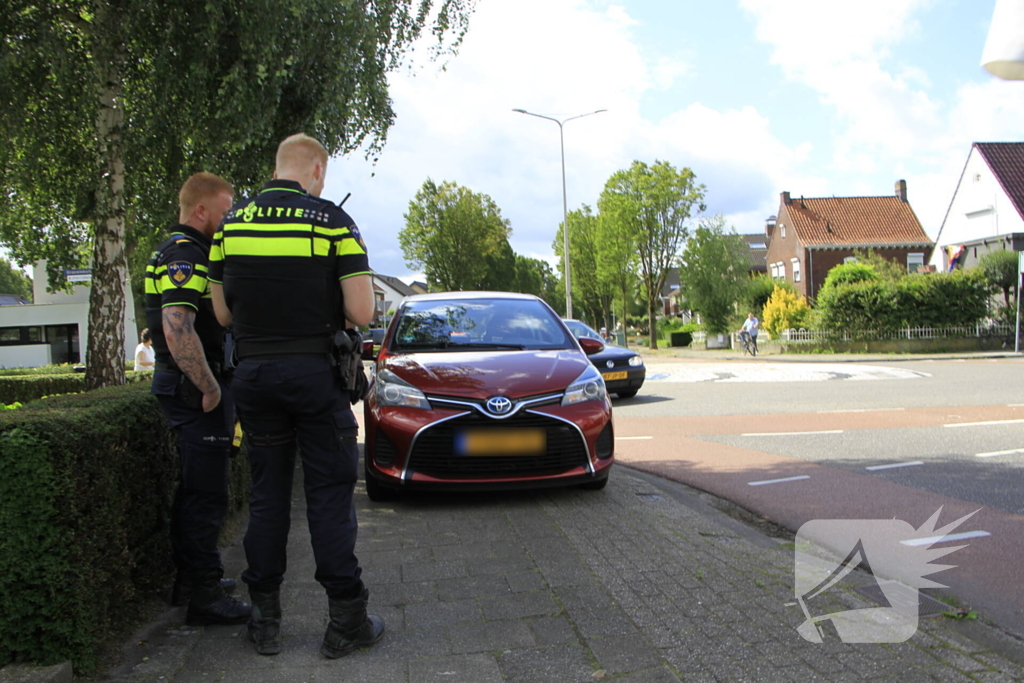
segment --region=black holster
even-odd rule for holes
[[[356,329],[345,329],[337,332],[334,339],[334,348],[333,353],[336,371],[343,388],[349,392],[352,404],[354,404],[363,399],[368,387],[368,383],[362,363],[362,337]]]

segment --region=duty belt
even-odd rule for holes
[[[180,374],[184,374],[177,365],[172,362],[169,363],[157,360],[155,363],[155,371],[170,372]],[[223,368],[222,362],[207,362],[213,375],[218,377],[222,374]]]
[[[314,337],[312,338],[300,338],[278,341],[270,341],[236,340],[237,356],[239,360],[264,357],[268,358],[301,355],[313,355],[330,354],[333,349],[333,341],[327,337]]]

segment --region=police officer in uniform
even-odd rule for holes
[[[171,603],[188,604],[187,621],[190,625],[243,623],[249,616],[251,607],[225,594],[234,587],[234,579],[225,579],[217,544],[228,501],[228,466],[234,422],[234,406],[222,378],[223,330],[214,315],[206,278],[209,250],[214,232],[232,203],[232,185],[212,173],[199,173],[187,179],[179,194],[179,223],[171,228],[169,237],[156,248],[147,268],[145,287],[147,320],[155,353],[155,371],[151,388],[176,435],[180,462],[180,478],[172,508],[171,539],[177,573]]]
[[[296,450],[302,459],[309,529],[317,568],[315,576],[327,593],[330,619],[320,650],[328,658],[340,657],[378,641],[385,630],[382,618],[366,615],[368,592],[360,579],[361,569],[354,554],[357,526],[353,497],[358,465],[357,424],[350,405],[356,397],[346,390],[338,371],[351,358],[337,352],[336,336],[347,326],[366,325],[373,316],[374,302],[367,253],[355,224],[344,210],[321,197],[329,154],[317,140],[300,133],[284,140],[277,149],[275,177],[259,194],[232,207],[215,237],[210,257],[211,292],[218,321],[232,328],[237,344],[237,365],[232,386],[246,436],[252,474],[249,526],[244,541],[248,567],[243,574],[253,608],[247,631],[259,654],[278,654],[281,617],[280,590],[286,566],[286,544],[290,523],[291,493]]]

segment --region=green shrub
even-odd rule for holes
[[[31,370],[46,370],[41,374],[33,374],[23,373],[0,376],[0,402],[5,404],[17,402],[26,403],[48,396],[76,393],[84,391],[85,373],[68,372],[65,366],[50,366],[46,368],[37,368]],[[149,384],[153,372],[135,371],[125,373],[129,382],[143,382]],[[50,367],[65,368],[63,374],[49,371]]]
[[[810,317],[811,310],[804,297],[798,295],[791,289],[783,287],[777,287],[765,305],[760,325],[774,338],[778,338],[782,331],[789,329],[797,329],[806,327]]]
[[[819,292],[819,297],[825,290],[835,287],[863,282],[875,282],[881,280],[875,269],[869,265],[853,261],[837,265],[830,270]]]
[[[791,283],[784,280],[776,280],[767,274],[762,274],[750,279],[742,303],[741,311],[742,319],[746,320],[746,313],[753,312],[758,319],[763,318],[764,307],[777,288],[782,288],[796,295],[796,287]]]
[[[833,332],[851,331],[855,332],[890,331],[905,327],[957,326],[973,324],[987,315],[989,288],[981,273],[974,271],[957,271],[953,273],[909,276],[896,282],[869,280],[823,288],[817,298],[817,308],[821,328]]]
[[[165,587],[171,571],[168,519],[179,466],[172,436],[146,384],[134,384],[38,401],[17,410],[0,412],[0,568],[0,665],[13,661],[52,663],[70,659],[78,672],[94,668],[100,643],[114,636],[138,617],[140,598]],[[249,485],[246,457],[238,456],[231,463],[231,510],[240,509]]]

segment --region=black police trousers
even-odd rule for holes
[[[348,392],[343,390],[327,355],[306,355],[290,357],[242,360],[236,368],[232,385],[246,437],[246,447],[251,467],[250,522],[243,542],[248,565],[241,578],[253,591],[272,592],[281,585],[286,568],[286,546],[289,531],[293,475],[297,450],[302,462],[308,524],[316,565],[315,577],[331,598],[350,599],[362,593],[361,569],[354,553],[358,525],[352,497],[358,469],[357,423],[351,409]]]
[[[179,372],[155,371],[151,388],[176,436],[180,463],[179,480],[171,513],[170,533],[174,562],[178,572],[194,582],[222,576],[223,570],[217,543],[228,505],[228,467],[234,427],[234,407],[228,387],[221,382],[221,402],[212,412],[204,413],[201,406],[201,393]]]

